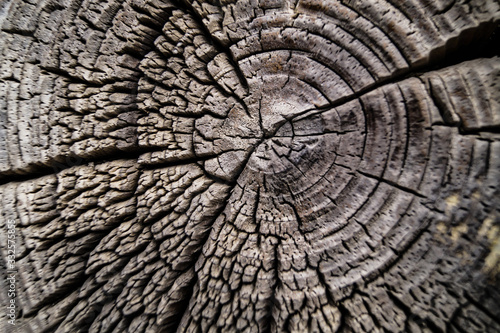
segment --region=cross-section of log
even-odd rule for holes
[[[500,4],[494,0],[451,1],[339,0],[255,0],[229,1],[161,0],[8,0],[0,3],[0,248],[2,310],[13,302],[15,310],[2,314],[0,327],[11,332],[500,332],[500,172]]]

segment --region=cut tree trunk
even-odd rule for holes
[[[220,332],[500,332],[500,57],[500,2],[493,0],[284,0],[210,0],[4,0],[0,2],[0,221],[2,327],[8,332]],[[13,299],[16,305],[16,326],[8,323],[6,305]],[[16,261],[9,261],[9,230],[14,230]],[[10,274],[15,274],[16,297],[8,296]]]

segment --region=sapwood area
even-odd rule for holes
[[[0,0],[0,202],[1,306],[6,302],[6,220],[17,221],[17,332],[496,332],[500,332],[500,157],[500,2],[493,0],[209,0]],[[14,332],[2,315],[0,327]]]

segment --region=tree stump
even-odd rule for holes
[[[500,332],[500,51],[500,2],[493,0],[448,1],[412,0],[208,0],[3,0],[0,4],[0,184],[2,309],[14,298],[16,305],[16,326],[9,324],[3,312],[1,326],[9,332],[391,332]],[[7,296],[9,271],[15,270],[16,297]],[[15,231],[15,264],[10,260],[8,229]]]

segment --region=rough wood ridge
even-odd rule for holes
[[[484,332],[500,332],[500,80],[499,37],[500,3],[495,0],[209,0],[0,0],[0,196],[1,308],[6,300],[6,220],[17,221],[18,332]],[[0,328],[10,329],[2,311]]]

